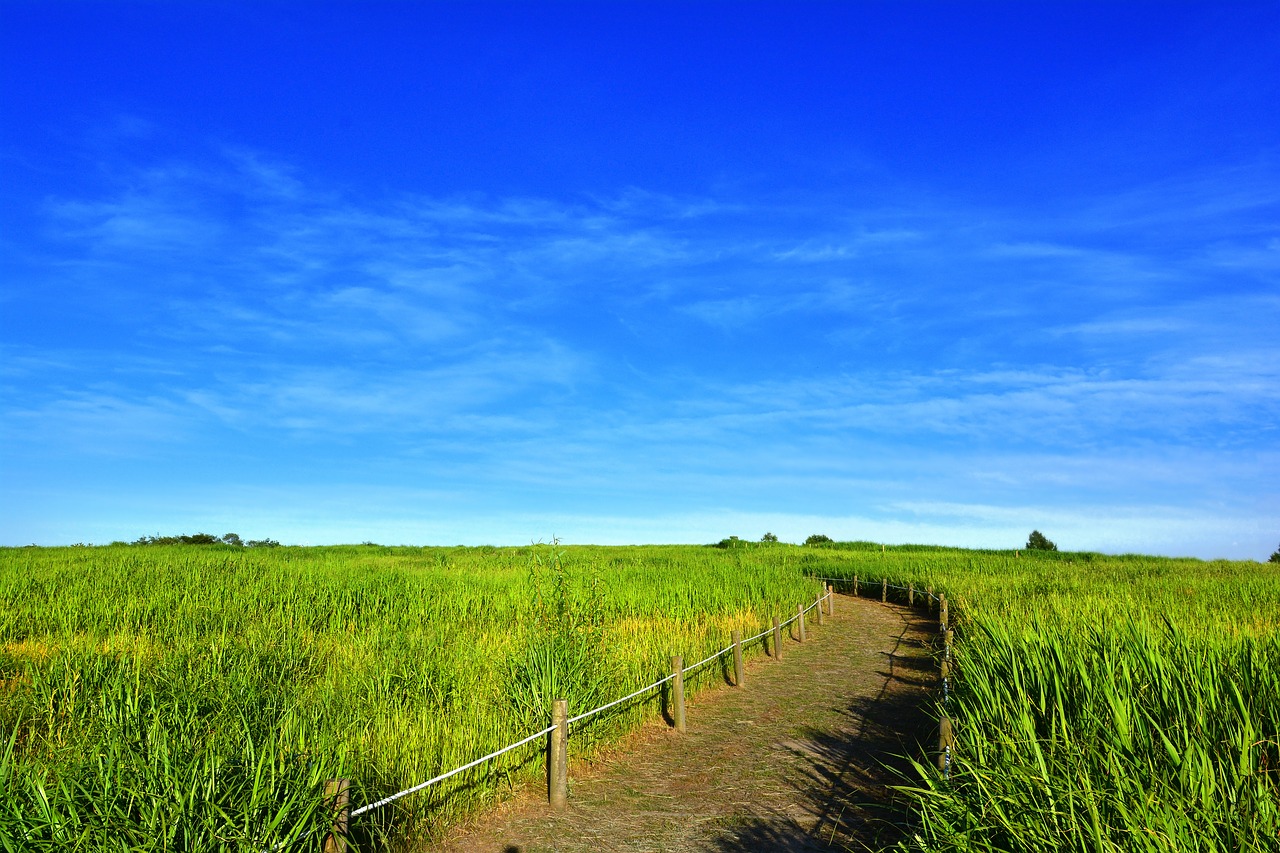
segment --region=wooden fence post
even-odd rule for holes
[[[819,597],[816,602],[817,621],[819,626],[825,625],[825,602],[822,597]]]
[[[735,686],[742,687],[744,683],[744,673],[743,658],[741,638],[741,632],[736,630],[731,633],[733,645],[733,656],[734,676]]]
[[[859,594],[859,585],[858,576],[855,574],[853,577],[853,594],[856,598]]]
[[[327,780],[325,786],[325,799],[332,804],[333,822],[330,832],[324,840],[323,849],[324,853],[346,853],[350,810],[349,797],[349,779],[337,778]]]
[[[932,585],[927,585],[926,590],[927,611],[932,614],[933,606],[933,589]]]
[[[828,616],[834,616],[834,588],[833,584],[826,584],[827,594],[827,598]]]
[[[780,623],[779,618],[775,616],[773,619],[773,655],[776,660],[780,660],[782,655],[781,638]]]
[[[805,618],[805,609],[803,605],[797,605],[798,642],[802,643],[806,641]]]
[[[568,745],[567,700],[557,699],[552,702],[552,724],[557,727],[549,732],[548,753],[548,794],[551,807],[558,810],[567,806],[567,749]]]
[[[944,657],[949,660],[951,658],[954,635],[954,629],[947,628],[944,633]]]
[[[948,622],[948,608],[947,599],[945,593],[939,595],[940,601],[940,626],[941,630],[946,630]]]
[[[910,607],[914,607],[914,598],[915,596],[914,583],[910,581],[908,591],[908,603]]]
[[[882,603],[887,603],[887,590],[888,586],[887,582],[887,578],[882,578]]]
[[[674,727],[680,733],[686,732],[683,669],[682,655],[673,655],[671,661],[673,677],[672,686],[672,708]]]

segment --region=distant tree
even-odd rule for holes
[[[223,540],[208,533],[196,533],[198,534],[171,536],[143,536],[134,541],[133,545],[177,545],[181,544],[202,545],[221,544]]]
[[[280,547],[280,542],[268,538],[267,539],[257,540],[250,540],[245,543],[246,547],[253,548],[269,548]]]
[[[1272,553],[1269,559],[1269,562],[1276,563],[1280,563],[1280,547],[1274,552]]]
[[[761,542],[768,542],[775,543],[778,541],[778,537],[774,534],[770,532],[766,532],[762,537]]]
[[[731,536],[718,542],[715,547],[723,549],[727,549],[740,547],[747,544],[737,536]]]
[[[226,544],[237,547],[243,547],[244,544],[239,535],[235,533],[227,533],[222,536],[221,541]]]
[[[1028,539],[1026,546],[1026,550],[1058,551],[1058,547],[1037,530],[1033,530]]]
[[[820,546],[832,543],[834,540],[827,536],[822,534],[813,534],[806,538],[803,545],[810,546]]]

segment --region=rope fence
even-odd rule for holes
[[[677,731],[684,732],[684,676],[730,652],[734,655],[734,686],[743,687],[742,647],[773,634],[773,655],[777,660],[781,653],[781,630],[798,621],[798,642],[805,642],[805,615],[817,607],[821,623],[824,604],[828,615],[834,615],[834,590],[830,584],[824,584],[824,593],[808,606],[798,605],[796,614],[784,621],[774,618],[772,626],[745,640],[734,630],[732,644],[690,666],[683,666],[681,656],[672,657],[672,673],[629,694],[572,717],[566,716],[564,699],[553,701],[553,721],[551,725],[509,745],[413,786],[355,809],[350,809],[347,798],[349,781],[345,779],[330,780],[326,786],[326,799],[333,804],[333,824],[323,844],[324,853],[346,853],[350,820],[376,810],[482,764],[543,737],[548,737],[548,798],[553,807],[563,807],[567,797],[567,778],[564,752],[571,724],[581,722],[673,681],[671,708]],[[277,851],[294,846],[314,833],[309,833],[293,841],[278,844],[270,850]],[[814,578],[818,580],[848,580]]]

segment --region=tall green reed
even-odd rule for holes
[[[537,718],[552,693],[564,692],[579,712],[664,675],[673,652],[691,659],[722,647],[733,628],[756,629],[815,596],[817,587],[787,566],[778,551],[738,553],[695,547],[594,548],[553,546],[496,549],[368,547],[240,549],[172,546],[0,550],[0,725],[9,747],[0,770],[0,837],[15,850],[215,850],[273,844],[316,829],[325,777],[348,777],[356,804],[384,797],[513,742],[544,724]],[[535,743],[358,820],[362,836],[405,846],[540,774],[541,758]],[[576,749],[611,740],[658,710],[648,697],[597,717],[575,731]],[[691,691],[715,680],[707,671],[691,681]]]
[[[940,778],[931,761],[916,761],[916,778],[901,787],[917,801],[919,829],[910,849],[948,851],[1280,851],[1280,571],[1263,564],[1063,553],[1051,555],[894,548],[880,554],[860,547],[813,556],[823,571],[939,587],[949,593],[958,630],[955,689],[945,712],[955,720],[957,741],[950,779]]]

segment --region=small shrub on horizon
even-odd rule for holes
[[[1033,530],[1028,539],[1025,550],[1055,551],[1059,550],[1055,544],[1037,530]]]

